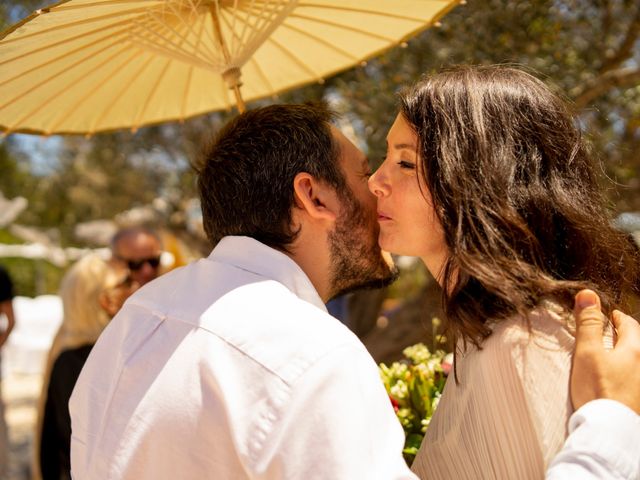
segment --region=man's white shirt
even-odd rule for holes
[[[225,237],[209,257],[162,276],[133,295],[99,338],[80,376],[70,402],[72,425],[71,456],[73,478],[79,480],[158,479],[415,479],[401,458],[404,436],[379,377],[376,364],[356,336],[326,312],[326,308],[306,275],[289,257],[248,237]]]
[[[629,408],[615,401],[604,399],[589,402],[572,414],[569,423],[569,436],[563,448],[554,459],[546,473],[546,480],[568,480],[572,479],[589,480],[631,480],[640,479],[640,416]]]

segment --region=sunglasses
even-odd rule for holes
[[[158,257],[153,257],[136,260],[127,259],[119,257],[119,259],[126,263],[128,267],[131,271],[139,271],[147,262],[153,269],[158,268],[160,261],[160,256],[156,256]]]

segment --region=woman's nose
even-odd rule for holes
[[[387,194],[389,189],[386,181],[382,171],[382,167],[381,167],[374,173],[373,173],[369,179],[368,184],[369,189],[376,197],[381,197]]]

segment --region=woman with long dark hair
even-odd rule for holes
[[[449,332],[456,340],[455,376],[451,377],[412,469],[424,478],[542,478],[550,461],[560,449],[566,436],[566,424],[572,410],[569,394],[569,378],[574,341],[572,312],[574,295],[583,287],[599,291],[605,312],[623,306],[638,284],[638,255],[626,236],[612,228],[596,173],[596,167],[564,102],[539,80],[522,70],[499,66],[482,67],[460,67],[426,78],[401,94],[401,110],[388,135],[388,148],[385,162],[370,179],[370,189],[378,198],[381,248],[395,253],[420,257],[442,287],[444,308]]]

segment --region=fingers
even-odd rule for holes
[[[576,295],[575,300],[574,314],[576,322],[576,349],[588,346],[594,347],[597,346],[602,346],[603,330],[604,325],[600,302],[598,295],[591,290],[582,290]]]
[[[616,348],[627,345],[628,346],[635,345],[636,347],[640,346],[640,324],[634,318],[627,315],[622,312],[615,310],[612,315],[612,322],[617,331],[618,337],[616,345]]]

